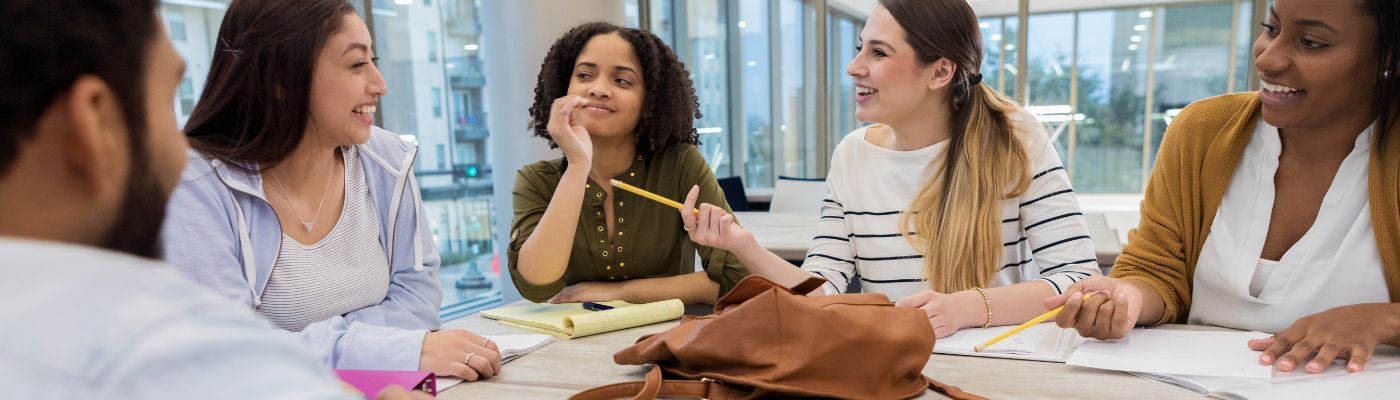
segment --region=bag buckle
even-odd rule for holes
[[[714,379],[706,377],[702,377],[699,379],[701,383],[719,384],[722,385],[723,383]],[[709,390],[710,386],[707,385],[705,388],[706,394],[701,400],[709,400]]]

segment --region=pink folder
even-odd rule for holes
[[[373,398],[381,391],[391,385],[398,385],[407,390],[419,390],[435,396],[437,393],[434,373],[426,371],[389,371],[367,370],[350,370],[336,369],[336,373],[340,379],[354,387],[369,398]]]

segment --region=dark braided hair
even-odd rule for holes
[[[575,27],[558,39],[550,48],[541,66],[536,85],[534,101],[529,110],[531,117],[529,128],[537,136],[547,140],[551,148],[559,147],[546,131],[553,101],[566,95],[576,61],[587,42],[595,36],[616,33],[630,44],[641,65],[642,82],[646,91],[638,123],[635,129],[636,148],[637,154],[650,155],[678,144],[700,144],[693,120],[701,117],[698,98],[688,71],[673,51],[656,36],[648,31],[622,27],[602,22],[592,22]]]

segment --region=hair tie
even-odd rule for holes
[[[982,74],[978,73],[974,73],[970,75],[969,82],[969,86],[975,86],[979,84],[983,79]]]

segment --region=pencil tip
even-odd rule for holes
[[[983,346],[978,345],[980,346],[974,346],[974,352],[979,352],[983,350]]]

